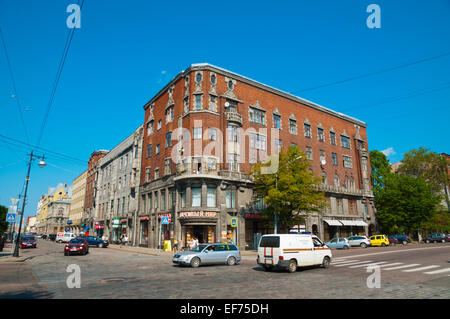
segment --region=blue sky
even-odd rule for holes
[[[143,105],[173,77],[191,64],[207,62],[294,94],[367,122],[369,149],[392,150],[388,157],[391,162],[400,161],[404,152],[423,145],[436,152],[450,152],[448,125],[450,117],[450,56],[349,82],[299,93],[297,91],[450,52],[450,4],[449,0],[422,1],[334,0],[312,1],[301,0],[285,1],[115,1],[85,0],[81,21],[81,28],[76,30],[48,119],[40,146],[87,161],[91,152],[97,149],[111,149],[142,123],[144,118]],[[6,42],[25,121],[31,144],[36,144],[50,95],[52,86],[68,32],[66,6],[79,0],[27,1],[0,0],[0,25]],[[33,166],[25,215],[34,215],[40,195],[61,182],[71,183],[85,168],[83,163],[71,160],[61,160],[46,153],[48,166],[43,169]],[[0,205],[10,206],[10,199],[21,192],[26,174],[26,151],[5,145],[0,139]],[[21,122],[3,49],[0,44],[0,134],[27,142]],[[381,29],[368,29],[366,7],[373,2],[381,7]]]

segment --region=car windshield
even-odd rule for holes
[[[23,237],[23,239],[21,240],[26,241],[33,241],[34,239],[35,238],[30,236],[28,237]]]
[[[80,244],[84,243],[84,239],[78,238],[77,238],[70,240],[70,242],[68,243],[73,244]]]
[[[195,252],[200,252],[206,247],[208,246],[206,245],[200,245],[195,248],[191,250]]]

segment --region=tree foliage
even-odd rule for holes
[[[8,208],[4,206],[0,205],[0,233],[2,233],[6,231],[8,226],[8,222],[6,221],[6,217],[8,212]]]
[[[376,150],[372,150],[369,155],[370,156],[371,174],[371,180],[373,188],[374,196],[383,188],[385,184],[384,180],[387,175],[391,174],[391,170],[389,162],[385,154],[381,152]]]
[[[299,222],[303,217],[299,216],[297,212],[304,214],[308,214],[314,212],[319,212],[327,205],[325,198],[324,193],[319,191],[320,179],[309,170],[310,166],[310,162],[303,153],[295,146],[291,146],[285,153],[281,152],[278,158],[278,169],[274,172],[270,174],[264,174],[264,168],[269,168],[274,161],[273,159],[267,163],[258,163],[253,166],[252,171],[255,185],[254,189],[257,197],[263,197],[266,205],[265,215],[270,218],[274,217],[275,212],[277,211],[280,228],[286,228]]]
[[[387,174],[384,178],[384,187],[380,189],[375,199],[375,203],[377,208],[377,217],[380,227],[383,232],[391,233],[404,232],[411,233],[420,229],[435,216],[440,200],[440,196],[435,193],[432,188],[424,179],[407,175],[391,174]]]

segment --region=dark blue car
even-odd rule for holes
[[[108,241],[105,241],[97,237],[93,236],[78,236],[83,238],[88,242],[89,246],[94,246],[98,248],[105,248],[109,245]]]

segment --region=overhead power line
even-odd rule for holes
[[[24,120],[21,103],[20,102],[20,96],[19,96],[14,76],[11,63],[9,57],[7,48],[6,44],[1,27],[0,28],[0,36],[4,50],[7,64],[12,84],[14,96],[19,113],[20,118],[26,138],[28,142],[30,141],[27,129],[27,127]]]
[[[418,60],[409,63],[403,64],[373,72],[363,74],[355,76],[345,79],[327,83],[320,85],[291,92],[292,93],[299,93],[327,87],[348,82],[361,79],[367,77],[380,74],[407,67],[422,63],[441,58],[445,57],[450,55],[450,52],[446,52],[439,55]]]
[[[51,108],[53,104],[54,99],[59,82],[64,66],[72,40],[74,33],[76,28],[71,28],[67,36],[64,48],[60,62],[57,71],[47,107],[37,141],[37,145],[39,145],[41,141],[45,128]],[[80,11],[82,9],[85,0],[81,0]],[[80,3],[79,0],[78,4]]]

